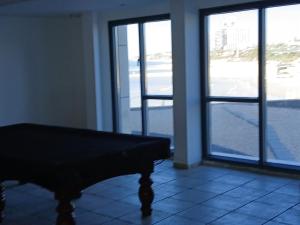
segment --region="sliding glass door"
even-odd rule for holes
[[[276,7],[266,9],[266,99],[267,125],[266,129],[267,135],[267,158],[268,162],[296,165],[300,166],[300,28],[300,5],[296,5]]]
[[[171,25],[168,15],[163,16],[140,18],[131,20],[115,21],[110,23],[111,51],[114,104],[115,108],[114,113],[114,117],[115,131],[123,133],[138,134],[154,136],[161,136],[171,138],[173,144],[173,101],[172,68],[171,29]]]
[[[202,86],[203,90],[203,113],[204,153],[208,158],[251,163],[261,165],[289,167],[298,169],[300,165],[300,45],[300,4],[286,5],[271,5],[267,1],[260,3],[253,3],[202,10],[200,10],[200,15],[202,38],[201,43],[202,59],[201,64],[204,81]]]
[[[257,31],[258,25],[258,14],[257,10],[245,11],[213,15],[209,16],[208,21],[208,31],[209,35],[208,50],[208,83],[207,104],[209,115],[208,128],[210,132],[210,142],[208,148],[210,154],[215,155],[258,160],[259,151],[258,150],[259,143],[258,132],[258,53],[257,55],[258,39]]]

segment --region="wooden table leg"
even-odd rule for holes
[[[151,173],[152,172],[143,172],[141,177],[139,181],[140,185],[139,192],[139,198],[141,202],[142,206],[141,205],[142,216],[145,217],[150,216],[152,211],[151,205],[153,201],[154,197],[154,193],[151,186],[153,182],[152,181],[150,177]]]
[[[2,184],[0,182],[0,223],[3,221],[4,217],[5,201],[5,197],[4,188]]]
[[[55,193],[55,197],[57,201],[58,199],[58,205],[56,209],[56,210],[58,214],[56,222],[56,225],[75,225],[74,213],[73,213],[75,208],[73,203],[71,202],[74,200],[80,197],[80,193],[71,195],[71,194],[66,191],[67,192],[59,192]]]

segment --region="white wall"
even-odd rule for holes
[[[102,94],[106,94],[102,92],[100,74],[100,65],[101,61],[100,58],[99,37],[98,21],[98,17],[97,13],[87,13],[82,16],[83,39],[84,53],[84,60],[86,96],[87,127],[91,129],[102,130],[103,128],[103,117],[102,112],[106,110],[102,108]]]
[[[0,18],[0,25],[1,28],[0,33],[0,125],[9,124],[28,120],[29,90],[28,84],[29,71],[27,65],[27,58],[24,52],[27,45],[23,44],[27,42],[26,38],[29,34],[23,26],[19,26],[15,20],[6,19]],[[28,33],[21,38],[22,34]]]
[[[199,55],[199,26],[198,11],[194,1],[190,0],[172,0],[171,5],[172,35],[173,47],[173,69],[174,91],[174,121],[177,121],[174,124],[175,146],[174,162],[176,166],[185,168],[199,164],[201,160],[201,141],[200,104],[201,100],[200,96]]]
[[[216,0],[212,1],[208,0],[194,0],[192,1],[196,2],[197,6],[199,9],[206,8],[216,7],[230,5],[236,4],[240,4],[250,2],[261,1],[259,0],[225,0]]]
[[[81,127],[86,127],[85,87],[85,83],[83,67],[83,48],[81,18],[59,17],[0,17],[0,125],[22,122],[33,122],[47,124]]]

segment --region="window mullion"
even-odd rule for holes
[[[140,78],[141,86],[140,84],[141,90],[141,106],[142,126],[142,133],[143,135],[147,135],[147,102],[144,98],[144,97],[146,94],[146,79],[145,57],[145,44],[144,27],[144,23],[139,23],[139,42],[140,66],[140,70],[141,80]]]
[[[259,134],[260,132],[259,139],[260,144],[259,147],[259,160],[261,167],[266,161],[266,105],[265,107],[266,99],[266,92],[265,87],[266,89],[265,80],[265,66],[266,61],[265,57],[266,41],[266,34],[265,13],[265,8],[260,8],[259,11],[259,41],[258,46],[259,74]]]

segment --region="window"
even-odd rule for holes
[[[171,23],[168,15],[159,16],[120,21],[115,21],[110,23],[112,65],[112,74],[115,105],[114,116],[115,131],[123,133],[137,134],[167,137],[171,139],[173,146],[173,107],[172,62],[171,33]]]
[[[257,10],[249,10],[238,12],[228,13],[212,15],[208,16],[208,31],[209,35],[208,56],[208,106],[209,115],[208,128],[210,131],[210,136],[209,153],[213,155],[228,156],[258,160],[258,67],[258,57],[257,53],[258,41],[258,37],[257,33],[258,27],[258,14]]]
[[[280,5],[266,1],[259,3],[250,3],[239,5],[200,10],[201,31],[203,35],[201,39],[202,63],[201,61],[203,79],[203,112],[204,153],[209,158],[258,164],[262,166],[290,167],[294,169],[299,169],[300,163],[300,140],[299,136],[300,128],[300,78],[300,33],[298,28],[300,24],[300,4]]]
[[[266,122],[267,150],[266,154],[268,162],[296,165],[300,166],[300,140],[299,136],[300,128],[300,42],[300,33],[299,29],[300,23],[300,4],[298,5],[286,6],[266,8],[266,73],[265,77],[266,81]]]

